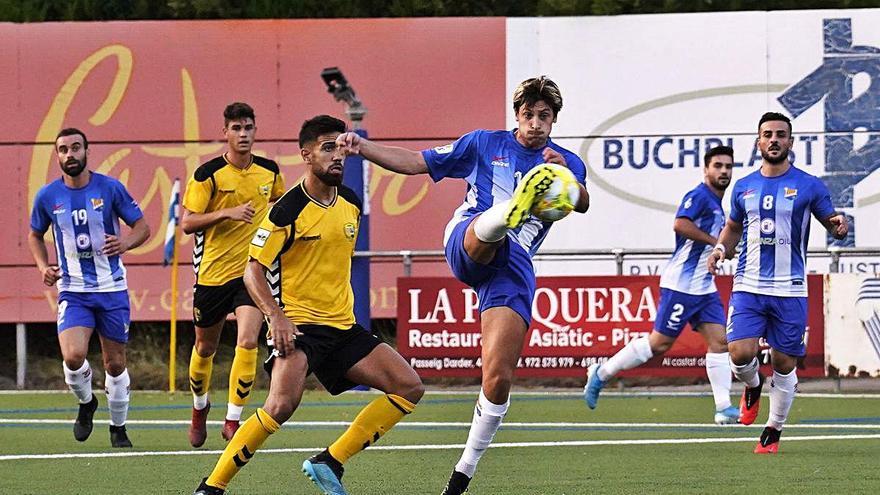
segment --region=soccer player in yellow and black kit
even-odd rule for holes
[[[253,299],[268,318],[274,350],[266,364],[272,376],[267,402],[242,425],[221,456],[210,476],[202,481],[194,495],[222,495],[230,480],[251,458],[264,441],[288,419],[300,403],[306,376],[312,372],[332,395],[336,395],[358,384],[370,386],[386,393],[371,402],[359,413],[345,433],[324,451],[303,462],[303,470],[324,494],[348,495],[341,482],[344,463],[357,453],[375,442],[413,409],[425,391],[417,374],[398,353],[355,323],[352,291],[350,283],[351,263],[362,207],[354,192],[342,185],[344,150],[336,145],[336,137],[345,131],[345,123],[335,118],[324,115],[305,121],[300,132],[299,142],[306,169],[304,179],[278,200],[260,226],[251,243],[245,282]],[[266,271],[277,267],[280,273],[278,305],[265,276]]]
[[[257,228],[252,219],[264,216],[270,204],[284,193],[283,179],[275,162],[251,154],[256,130],[253,108],[244,103],[236,102],[227,106],[224,112],[224,133],[228,143],[228,152],[201,165],[188,182],[183,200],[182,229],[189,234],[195,233],[193,260],[196,279],[193,295],[193,313],[196,337],[190,360],[189,377],[194,402],[189,438],[193,447],[200,447],[206,440],[206,421],[210,406],[208,396],[214,355],[227,315],[234,311],[237,323],[237,343],[230,373],[226,421],[221,433],[224,439],[230,440],[238,428],[243,407],[247,402],[255,380],[258,350],[257,345],[263,318],[244,286],[243,277],[248,258],[248,245]]]

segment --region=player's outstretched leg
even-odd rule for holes
[[[782,431],[766,425],[762,433],[758,443],[754,449],[754,453],[759,454],[773,454],[778,453],[779,443]]]
[[[324,451],[304,461],[302,465],[302,471],[319,489],[324,495],[348,495],[341,481],[344,471],[342,464],[330,455],[329,450],[325,449]]]
[[[599,378],[598,372],[602,365],[595,363],[588,368],[587,382],[584,388],[584,400],[590,409],[595,409],[597,404],[600,393],[605,384],[605,382]]]
[[[525,175],[522,178],[514,191],[509,203],[506,218],[506,224],[509,229],[517,228],[523,224],[529,216],[532,209],[543,193],[548,190],[556,177],[556,174],[550,166],[539,166],[533,168]]]

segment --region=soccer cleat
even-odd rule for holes
[[[83,442],[89,437],[93,429],[93,417],[98,405],[98,400],[93,393],[91,400],[87,403],[79,405],[79,409],[77,417],[74,423],[73,430],[74,436],[77,441]]]
[[[109,429],[110,433],[111,446],[115,448],[131,448],[132,444],[130,440],[127,435],[126,428],[124,425],[120,426],[116,426],[110,425]]]
[[[531,213],[531,210],[540,198],[542,194],[548,190],[556,177],[556,173],[548,166],[539,165],[530,170],[520,181],[514,191],[509,203],[508,210],[505,217],[507,228],[512,229],[519,227],[524,223]]]
[[[739,423],[740,417],[740,409],[734,406],[730,406],[722,410],[716,411],[714,417],[714,421],[716,425],[722,425],[735,424]]]
[[[349,495],[340,481],[344,473],[342,465],[325,450],[317,455],[311,457],[303,462],[302,467],[303,472],[318,488],[325,495]]]
[[[600,392],[605,385],[605,382],[600,379],[598,375],[598,371],[602,365],[594,364],[588,368],[587,383],[584,388],[584,400],[590,409],[595,409],[596,407]]]
[[[759,454],[774,454],[778,453],[779,444],[782,431],[768,426],[764,428],[759,441],[754,450],[754,453]]]
[[[224,495],[225,490],[208,485],[207,484],[207,478],[203,478],[200,484],[193,494],[194,495]]]
[[[189,430],[189,439],[192,446],[196,448],[201,447],[205,442],[207,435],[207,427],[206,423],[208,414],[210,410],[210,403],[209,401],[204,409],[197,409],[193,408],[192,413],[191,424]]]
[[[460,495],[466,493],[468,490],[468,485],[471,479],[463,473],[453,470],[449,480],[441,495]]]
[[[221,435],[227,442],[231,440],[239,428],[240,424],[239,420],[230,420],[226,419],[222,430],[221,431]]]
[[[764,374],[758,373],[759,381],[758,386],[753,388],[745,386],[740,404],[740,423],[744,425],[751,425],[755,420],[759,411],[761,391],[765,380]]]

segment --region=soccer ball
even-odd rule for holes
[[[548,163],[539,166],[549,168],[553,174],[553,178],[548,187],[543,191],[539,191],[535,202],[530,213],[544,222],[555,222],[567,216],[573,209],[579,198],[580,190],[577,180],[570,170],[564,166]]]

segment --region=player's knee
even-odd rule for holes
[[[707,348],[708,352],[713,353],[728,353],[728,347],[726,341],[709,341],[707,344]]]
[[[414,377],[407,380],[400,385],[400,393],[395,394],[405,398],[409,401],[414,404],[418,403],[425,393],[425,388],[421,380],[417,374],[413,373]]]
[[[299,405],[299,400],[276,400],[268,399],[262,409],[273,418],[278,424],[282,424],[288,420]]]
[[[488,376],[484,376],[482,383],[482,387],[484,394],[491,401],[498,404],[506,402],[512,383],[512,373],[508,374]]]
[[[81,352],[77,351],[66,352],[63,358],[64,363],[68,369],[73,370],[77,370],[81,368],[84,364],[86,359],[86,352],[84,351]]]
[[[660,342],[652,343],[651,348],[652,353],[655,357],[665,353],[671,348],[672,342],[662,341],[664,342]]]
[[[104,368],[107,373],[112,376],[118,376],[124,371],[126,367],[125,360],[118,357],[105,357],[103,362]]]
[[[217,343],[197,340],[194,346],[197,354],[203,358],[209,357],[215,354],[217,349]]]
[[[746,349],[738,348],[730,348],[729,353],[730,359],[733,364],[739,366],[743,366],[749,364],[755,357],[755,355]]]

